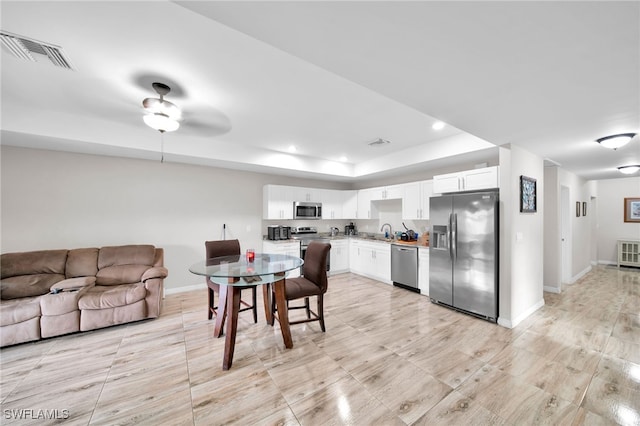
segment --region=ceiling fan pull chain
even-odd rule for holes
[[[164,161],[164,132],[161,132],[161,163],[165,162]]]

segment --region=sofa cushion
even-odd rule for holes
[[[151,266],[154,264],[155,252],[155,247],[152,245],[127,245],[125,246],[103,247],[99,250],[98,263],[98,269],[101,270],[106,267],[122,265],[147,265]]]
[[[99,248],[83,248],[81,249],[75,249],[69,250],[66,263],[66,268],[65,273],[67,278],[71,278],[89,276],[95,276],[98,271],[98,258]]]
[[[140,283],[142,275],[151,267],[147,265],[120,265],[118,266],[111,266],[99,270],[96,276],[96,285],[102,285],[111,286],[132,283]]]
[[[145,271],[152,267],[155,256],[155,247],[151,245],[126,245],[128,246],[104,247],[100,249],[98,257],[98,271],[96,275],[98,285],[116,285],[140,282],[142,276]]]
[[[52,285],[65,279],[65,276],[60,274],[34,274],[29,275],[14,276],[0,280],[0,298],[4,300],[43,295],[49,293]]]
[[[41,315],[41,310],[39,301],[40,297],[30,297],[28,298],[23,298],[19,300],[2,301],[0,305],[0,326],[4,326],[16,324],[30,320],[34,318],[39,318]]]
[[[78,311],[78,301],[79,297],[82,293],[78,291],[72,292],[63,292],[56,294],[50,294],[40,297],[41,316],[53,316],[66,314],[74,311]]]
[[[91,310],[111,308],[129,305],[144,299],[146,296],[146,289],[141,282],[136,284],[127,284],[116,286],[97,286],[89,288],[79,299],[78,305],[81,310]]]
[[[12,253],[5,253],[0,256],[0,278],[3,279],[9,277],[24,275],[47,274],[65,274],[65,266],[68,250],[65,249],[61,250],[48,250],[28,252]]]

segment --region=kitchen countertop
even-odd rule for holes
[[[331,240],[353,239],[357,240],[366,241],[377,242],[401,245],[412,246],[416,246],[420,248],[429,248],[429,246],[419,246],[417,240],[411,241],[405,241],[393,239],[386,239],[381,236],[371,236],[349,235],[343,235],[331,236],[325,233],[318,233],[317,236]],[[282,243],[295,242],[299,241],[298,239],[280,240],[269,240],[265,237],[263,237],[264,241],[269,241],[275,243]]]

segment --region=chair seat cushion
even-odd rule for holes
[[[126,284],[115,286],[97,286],[89,288],[86,293],[81,296],[78,305],[81,310],[94,310],[111,308],[130,305],[142,300],[146,297],[146,287],[141,283],[136,283],[132,284]]]
[[[297,277],[299,278],[285,279],[285,289],[286,299],[291,300],[311,296],[318,295],[322,293],[321,289],[315,284],[307,279],[303,277]]]

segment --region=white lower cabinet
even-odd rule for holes
[[[421,294],[428,296],[429,294],[429,247],[419,247],[418,272],[418,286]]]
[[[300,255],[300,242],[298,241],[285,240],[281,241],[276,241],[264,240],[263,243],[263,253],[281,254],[299,257]],[[287,277],[293,278],[300,276],[300,269],[298,268],[287,273]]]
[[[352,239],[350,242],[349,259],[351,272],[366,276],[373,279],[384,282],[391,285],[391,261],[390,244]]]
[[[337,239],[331,241],[330,260],[330,275],[332,275],[349,271],[349,239]]]

